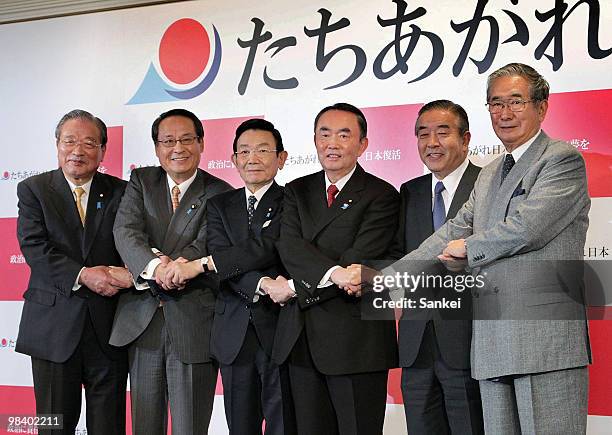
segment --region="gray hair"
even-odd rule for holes
[[[100,142],[101,146],[106,146],[108,138],[107,132],[107,128],[104,122],[100,119],[94,116],[90,113],[84,110],[76,109],[69,112],[62,117],[58,123],[55,130],[55,137],[59,142],[59,140],[63,126],[67,121],[75,119],[80,119],[90,121],[96,125],[100,133]]]
[[[490,89],[494,80],[500,77],[507,76],[520,76],[527,80],[530,86],[530,99],[536,101],[544,101],[548,99],[550,88],[549,84],[543,76],[530,66],[522,63],[510,63],[500,68],[489,75],[487,82],[487,102],[490,97]]]

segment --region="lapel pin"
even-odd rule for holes
[[[190,208],[187,210],[187,214],[190,215],[193,210],[197,208],[197,205],[196,204],[192,204]]]
[[[102,209],[103,205],[104,204],[100,201],[99,200],[96,204],[96,209],[98,210]]]
[[[103,193],[100,193],[99,197],[100,196],[101,199],[104,195],[103,194]]]
[[[344,203],[340,208],[343,210],[345,210],[349,208],[349,204],[348,203]]]
[[[267,214],[266,213],[266,218],[270,218],[272,210],[272,208],[269,208]]]

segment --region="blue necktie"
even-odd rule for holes
[[[444,223],[446,219],[446,215],[445,206],[444,200],[442,196],[442,191],[444,191],[445,187],[442,181],[438,181],[435,186],[434,191],[433,219],[433,223],[434,231],[438,230]]]

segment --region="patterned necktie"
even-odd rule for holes
[[[332,184],[327,188],[327,201],[328,209],[333,204],[335,197],[339,191],[336,185]]]
[[[435,186],[434,191],[433,220],[434,231],[438,230],[444,223],[446,219],[446,215],[445,206],[444,200],[442,196],[442,191],[444,191],[445,187],[442,181],[438,181]]]
[[[499,184],[503,183],[503,182],[510,171],[515,164],[515,161],[512,155],[513,154],[506,154],[502,169],[501,179],[501,183]]]
[[[84,194],[85,194],[85,190],[81,187],[77,187],[73,190],[76,196],[76,204],[82,225],[84,226],[85,222],[85,212],[82,205],[81,200]]]
[[[250,231],[251,227],[253,218],[255,210],[255,203],[257,202],[257,198],[253,195],[248,196],[248,205],[247,209],[248,217],[248,228]]]
[[[171,198],[173,210],[173,212],[175,212],[179,205],[179,200],[180,190],[177,184],[172,189],[171,194]]]

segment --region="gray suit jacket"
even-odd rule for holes
[[[384,274],[419,273],[427,261],[433,262],[450,240],[466,238],[468,262],[473,274],[484,277],[485,287],[472,290],[474,317],[471,352],[472,375],[476,380],[508,375],[543,372],[587,365],[591,359],[580,269],[588,222],[589,200],[584,160],[573,147],[561,141],[553,141],[543,131],[516,164],[500,187],[503,158],[497,159],[482,169],[469,199],[455,217],[449,221],[415,250],[384,270]]]
[[[117,249],[134,277],[138,277],[150,261],[155,258],[151,248],[156,248],[173,259],[183,257],[192,260],[206,256],[206,201],[214,195],[232,189],[229,184],[199,169],[195,179],[183,197],[177,210],[173,214],[166,172],[160,167],[148,167],[133,170],[116,218],[113,232]],[[209,341],[216,296],[212,290],[218,285],[211,276],[201,275],[182,290],[168,293],[170,297],[163,305],[166,324],[173,346],[183,363],[205,362],[209,360]],[[159,300],[148,291],[131,290],[121,294],[115,316],[110,343],[117,346],[124,346],[134,341],[148,326],[159,304]]]

